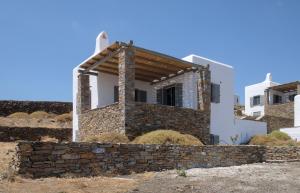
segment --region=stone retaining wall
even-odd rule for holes
[[[262,161],[265,148],[261,146],[188,146],[166,145],[152,145],[130,144],[108,144],[86,143],[66,143],[34,142],[20,142],[17,146],[17,155],[13,165],[14,169],[21,175],[29,177],[37,177],[60,176],[67,174],[71,175],[80,176],[108,175],[117,174],[128,174],[132,172],[159,171],[164,169],[185,168],[230,166],[260,162]]]
[[[80,126],[79,124],[80,130],[79,129],[80,135],[80,137],[79,135],[80,140],[84,140],[89,137],[92,136],[98,135],[104,132],[113,132],[124,133],[125,135],[124,127],[122,127],[120,119],[121,119],[121,111],[120,111],[118,103],[114,103],[116,104],[109,105],[105,107],[90,110],[80,115],[79,114]]]
[[[65,102],[45,101],[21,101],[7,100],[4,100],[0,101],[0,116],[7,116],[13,113],[18,112],[24,112],[31,113],[35,111],[45,111],[50,113],[61,114],[67,113],[72,111],[72,103],[70,102]]]
[[[130,110],[128,116],[124,119],[126,119],[126,134],[130,140],[136,137],[148,132],[159,129],[168,129],[180,132],[180,133],[189,134],[194,136],[200,139],[204,144],[209,144],[210,136],[210,111],[203,111],[186,108],[171,106],[155,104],[141,103],[135,103],[135,106]]]
[[[300,147],[294,146],[288,146],[286,147],[266,147],[266,150],[264,156],[264,160],[267,161],[296,161],[294,160],[300,161]]]
[[[60,141],[71,141],[72,139],[72,128],[41,128],[21,127],[6,127],[0,126],[0,141],[3,142],[8,142],[20,140],[35,141],[39,141],[42,137],[49,136],[49,137],[58,139]]]
[[[272,131],[277,130],[281,128],[286,128],[293,127],[294,125],[294,102],[287,102],[289,103],[277,104],[272,104],[274,105],[266,104],[265,107],[265,119],[267,123],[267,127],[268,133],[271,133]]]

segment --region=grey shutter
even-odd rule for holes
[[[162,91],[162,103],[163,105],[167,105],[167,90],[163,88]]]
[[[216,100],[215,101],[216,103],[220,103],[220,85],[219,84],[215,84],[215,96]]]
[[[253,107],[253,101],[254,97],[250,97],[250,107]]]
[[[118,86],[114,86],[114,102],[118,102],[119,100],[119,87]]]
[[[163,98],[162,93],[163,95],[163,89],[158,89],[157,91],[156,89],[157,99],[157,104],[163,104]]]
[[[260,95],[260,105],[263,106],[264,104],[264,95]]]
[[[147,92],[142,90],[140,92],[140,102],[147,102]]]
[[[176,84],[175,85],[175,106],[182,107],[183,105],[183,96],[182,83],[178,83]]]

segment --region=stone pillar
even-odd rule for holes
[[[120,52],[119,57],[119,107],[122,115],[121,116],[122,128],[119,129],[121,130],[125,130],[130,129],[126,123],[127,119],[131,117],[129,115],[131,109],[133,109],[135,105],[135,53],[134,48],[129,46],[124,49],[124,50]]]
[[[211,99],[211,74],[209,68],[209,66],[205,67],[201,67],[198,72],[199,74],[199,79],[197,85],[198,103],[198,109],[202,111],[209,111],[210,113]]]
[[[91,109],[91,93],[90,86],[89,75],[87,75],[79,74],[78,79],[78,85],[77,100],[77,104],[76,109],[77,113],[79,116],[86,111]]]
[[[300,95],[300,83],[298,84],[297,85],[297,95]]]
[[[270,94],[269,89],[266,89],[264,92],[264,105],[266,106],[270,104]]]

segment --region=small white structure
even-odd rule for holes
[[[273,82],[271,73],[269,73],[266,75],[266,79],[262,82],[256,84],[250,85],[245,87],[245,114],[249,116],[263,116],[264,114],[264,93],[267,88],[277,85],[279,85],[279,83]]]
[[[240,143],[244,143],[256,134],[266,134],[266,124],[262,122],[241,120],[235,118],[234,113],[234,70],[232,66],[215,61],[196,55],[190,55],[182,59],[195,64],[206,66],[208,65],[211,72],[211,108],[210,131],[217,143],[225,144]],[[197,97],[197,82],[199,78],[195,72],[191,71],[172,77],[170,77],[166,80],[153,85],[148,82],[136,80],[135,83],[135,88],[140,94],[146,103],[157,103],[157,92],[160,88],[172,85],[180,84],[182,91],[182,107],[196,109],[198,104]],[[118,85],[118,77],[117,75],[98,72],[98,76],[90,76],[91,94],[91,109],[107,106],[116,102],[116,88]],[[76,141],[76,134],[78,131],[78,113],[76,112],[77,102],[76,98],[78,85],[78,65],[73,71],[73,140]],[[109,45],[108,36],[105,32],[101,32],[96,40],[96,44],[95,55],[105,48]],[[93,57],[92,55],[88,60]]]

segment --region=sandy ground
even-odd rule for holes
[[[0,177],[0,193],[93,193],[119,193],[123,192],[134,193],[140,192],[141,193],[194,193],[198,192],[213,193],[226,193],[230,192],[277,193],[281,192],[288,193],[300,193],[300,162],[288,163],[263,163],[229,167],[211,168],[210,169],[198,168],[186,170],[187,177],[178,176],[177,171],[173,170],[161,172],[149,172],[141,174],[133,174],[128,176],[112,177],[76,178],[58,178],[26,179],[19,177],[14,177],[12,182],[6,178],[8,162],[11,160],[16,143],[0,143]]]

